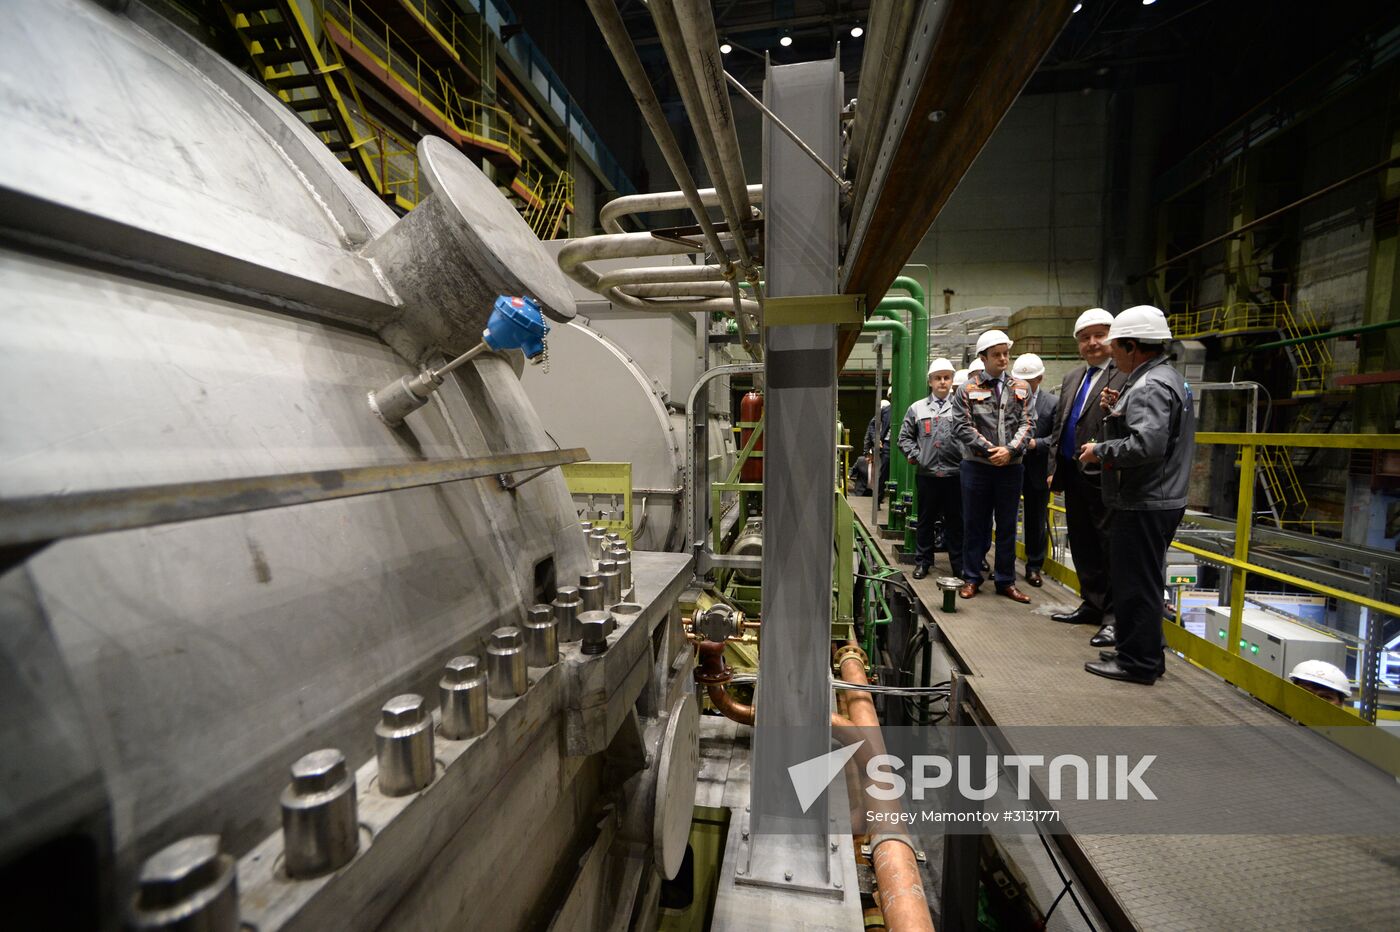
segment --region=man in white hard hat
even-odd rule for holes
[[[950,394],[955,370],[950,360],[941,357],[933,360],[928,367],[929,395],[909,407],[898,434],[898,445],[908,460],[915,465],[918,512],[914,579],[924,579],[934,559],[936,521],[942,518],[946,544],[953,575],[962,577],[962,533],[963,521],[960,484],[961,448],[953,434],[953,412]]]
[[[1195,430],[1192,393],[1182,374],[1172,367],[1166,351],[1172,335],[1162,310],[1144,305],[1126,309],[1114,319],[1109,335],[1114,363],[1129,376],[1104,422],[1108,440],[1084,443],[1080,451],[1080,463],[1103,465],[1103,500],[1113,511],[1109,542],[1113,557],[1116,652],[1104,651],[1099,660],[1086,663],[1086,671],[1106,678],[1150,685],[1165,671],[1165,644],[1162,628],[1162,595],[1165,585],[1165,555],[1184,513],[1195,444]]]
[[[1323,661],[1314,659],[1303,661],[1296,665],[1289,674],[1290,681],[1335,706],[1344,707],[1352,694],[1350,682],[1345,673],[1334,665]]]
[[[961,481],[964,519],[963,585],[958,592],[964,600],[976,596],[983,581],[982,562],[990,544],[994,520],[996,527],[995,587],[998,593],[1023,604],[1031,599],[1015,586],[1015,525],[1023,478],[1021,462],[1032,436],[1031,386],[1009,375],[1011,339],[1001,330],[989,330],[977,338],[976,351],[985,368],[969,375],[968,381],[953,395],[955,435],[962,445]]]
[[[1102,308],[1090,308],[1078,316],[1073,328],[1082,365],[1073,369],[1062,379],[1051,442],[1048,468],[1051,475],[1050,489],[1063,492],[1069,544],[1080,588],[1081,603],[1074,611],[1051,614],[1054,621],[1072,624],[1091,624],[1099,626],[1089,642],[1095,647],[1111,647],[1114,642],[1112,620],[1114,606],[1111,581],[1111,561],[1107,541],[1111,515],[1102,496],[1099,466],[1080,464],[1077,454],[1084,443],[1103,438],[1104,411],[1098,401],[1106,389],[1111,393],[1121,389],[1128,376],[1114,366],[1107,337],[1114,317]]]
[[[1041,389],[1046,367],[1038,354],[1024,353],[1017,356],[1012,368],[1013,377],[1025,381],[1032,389],[1031,405],[1033,422],[1033,433],[1023,460],[1023,485],[1022,490],[1024,541],[1026,557],[1026,580],[1031,586],[1039,588],[1043,585],[1042,571],[1048,544],[1048,507],[1050,492],[1047,481],[1054,420],[1059,399]]]

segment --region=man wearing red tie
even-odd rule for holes
[[[1104,439],[1101,394],[1112,399],[1128,378],[1113,366],[1107,337],[1114,317],[1101,307],[1083,311],[1074,325],[1079,354],[1086,364],[1070,371],[1062,380],[1051,440],[1050,489],[1063,492],[1070,548],[1080,585],[1081,605],[1072,612],[1052,614],[1053,621],[1100,626],[1089,642],[1095,647],[1113,647],[1113,602],[1109,579],[1110,557],[1106,543],[1111,515],[1103,500],[1101,489],[1101,466],[1080,463],[1078,453],[1083,444]]]

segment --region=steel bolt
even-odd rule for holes
[[[494,630],[490,636],[487,650],[489,695],[493,698],[510,699],[523,695],[528,687],[524,639],[520,629],[513,627],[503,627]]]
[[[579,591],[581,600],[581,611],[599,611],[603,609],[603,589],[600,577],[596,572],[580,575]]]
[[[624,547],[614,547],[610,552],[610,557],[616,564],[622,575],[622,588],[624,593],[628,593],[633,587],[632,562],[631,552]]]
[[[604,611],[591,611],[582,613],[579,617],[580,624],[582,629],[582,641],[581,652],[586,655],[594,655],[604,653],[608,648],[607,639],[611,615]]]
[[[790,870],[784,870],[784,881],[791,881],[793,877],[793,872]]]
[[[525,628],[526,658],[529,666],[540,667],[548,667],[558,662],[558,634],[552,606],[538,603],[529,609]]]
[[[379,769],[378,783],[379,791],[388,796],[408,795],[423,789],[432,782],[435,770],[432,720],[423,697],[415,694],[404,694],[392,698],[381,709],[381,721],[375,727],[376,748]]]
[[[465,740],[482,734],[488,728],[487,701],[487,680],[478,658],[470,654],[449,659],[439,683],[439,694],[442,711],[441,731],[444,737],[455,740]]]
[[[595,527],[588,535],[588,555],[595,563],[600,559],[605,538],[605,532],[600,528]]]
[[[600,560],[598,574],[602,587],[602,596],[604,607],[610,608],[622,601],[622,578],[614,560]]]
[[[337,749],[323,749],[306,754],[290,767],[291,781],[281,795],[281,803],[285,865],[288,875],[294,878],[309,878],[335,870],[350,861],[358,850],[359,837],[355,781],[347,767],[344,755]]]
[[[557,624],[558,638],[561,642],[572,642],[581,639],[581,630],[578,624],[578,615],[581,610],[581,599],[580,590],[576,587],[558,587],[552,607]]]
[[[131,906],[130,928],[144,930],[170,930],[197,929],[210,932],[238,932],[239,918],[235,860],[230,856],[221,852],[219,835],[190,836],[164,848],[144,861],[137,878],[137,890]]]

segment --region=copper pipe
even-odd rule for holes
[[[724,644],[706,641],[699,645],[700,662],[697,666],[696,673],[697,682],[705,683],[710,701],[724,716],[739,723],[753,726],[756,713],[754,705],[741,703],[728,693],[726,686],[732,674],[723,660]],[[834,712],[831,717],[832,727],[854,727],[854,722]]]
[[[872,854],[881,908],[889,932],[933,932],[933,924],[914,850],[900,839],[889,836],[878,843]],[[878,732],[879,721],[871,693],[859,690],[847,690],[847,707],[851,720],[856,726],[873,727]],[[863,659],[859,656],[847,656],[840,665],[840,679],[854,685],[869,685],[865,672]]]
[[[755,720],[755,709],[753,705],[740,703],[730,695],[724,685],[715,683],[708,685],[708,695],[712,704],[726,717],[739,723],[752,726]]]

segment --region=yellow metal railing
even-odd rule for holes
[[[560,233],[565,214],[572,210],[574,180],[568,172],[560,172],[556,178],[547,197],[537,206],[533,205],[525,211],[525,220],[541,240],[556,238]]]
[[[461,93],[451,78],[429,63],[367,4],[353,0],[320,0],[322,22],[328,30],[337,30],[371,60],[419,106],[435,116],[465,142],[504,154],[519,168],[511,187],[532,205],[543,200],[544,177],[539,168],[524,157],[526,143],[518,125],[507,111]]]
[[[1240,648],[1243,612],[1249,575],[1256,575],[1368,609],[1372,613],[1371,626],[1381,625],[1380,615],[1400,617],[1400,606],[1340,589],[1250,562],[1249,555],[1258,449],[1263,448],[1319,447],[1337,449],[1400,450],[1400,434],[1286,434],[1197,432],[1196,443],[1204,445],[1236,445],[1240,447],[1240,475],[1232,553],[1227,555],[1175,541],[1170,545],[1203,561],[1230,568],[1230,621],[1223,647],[1190,632],[1178,623],[1164,621],[1163,628],[1168,647],[1298,721],[1320,731],[1336,743],[1394,775],[1400,776],[1400,742],[1372,727],[1355,710],[1337,708],[1241,655]],[[1046,561],[1045,573],[1078,590],[1077,578],[1072,569],[1052,557]],[[1060,503],[1051,503],[1051,542],[1058,547]],[[1361,663],[1367,668],[1375,664],[1374,644],[1364,647]]]
[[[421,200],[419,167],[414,144],[361,113],[355,113],[356,133],[365,140],[364,147],[366,154],[377,170],[381,194],[392,199],[397,206],[404,210],[410,210]]]
[[[439,3],[431,3],[427,0],[397,0],[435,39],[482,83],[487,83],[482,70],[485,59],[484,33],[478,22],[469,21],[457,16],[452,9]]]

